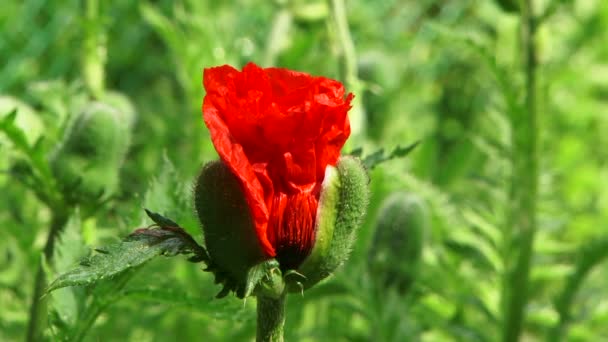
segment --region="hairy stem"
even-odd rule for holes
[[[511,209],[510,214],[510,226],[516,233],[516,240],[510,242],[512,247],[519,247],[514,266],[508,268],[507,282],[504,295],[505,314],[502,340],[506,342],[519,341],[525,317],[524,313],[528,298],[528,287],[536,225],[536,208],[538,175],[537,154],[537,121],[536,98],[536,70],[537,66],[535,41],[536,23],[532,12],[533,0],[521,0],[521,30],[522,48],[524,57],[525,83],[524,106],[511,115],[512,141],[513,154],[512,155],[513,171],[510,196]]]
[[[282,293],[278,298],[274,298],[265,296],[257,296],[257,342],[283,342],[283,329],[285,321],[285,306],[286,294]]]
[[[42,264],[40,264],[36,274],[31,304],[30,309],[28,326],[27,330],[26,341],[37,341],[41,340],[42,333],[44,329],[47,312],[46,300],[41,298],[46,286],[46,282],[44,270]],[[66,223],[69,217],[68,211],[56,209],[53,213],[45,246],[43,251],[46,262],[51,260],[53,255],[55,242],[56,238]]]

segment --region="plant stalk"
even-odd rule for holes
[[[516,239],[509,241],[511,248],[518,247],[519,252],[515,258],[515,264],[507,269],[507,280],[503,299],[505,313],[502,340],[506,342],[514,342],[519,340],[525,319],[525,310],[528,299],[529,276],[533,255],[533,248],[536,229],[536,208],[538,180],[537,131],[537,98],[536,93],[537,81],[536,77],[537,61],[535,40],[536,24],[533,12],[533,0],[521,0],[521,33],[522,49],[524,57],[525,84],[524,107],[511,114],[512,144],[513,151],[512,156],[513,170],[510,197],[510,228],[516,232]]]
[[[99,0],[87,0],[85,3],[85,15],[84,28],[85,34],[82,55],[82,69],[84,80],[88,90],[93,97],[100,98],[103,94],[105,86],[105,66],[107,57],[106,44],[106,37],[100,12],[100,5]]]
[[[270,67],[275,65],[278,57],[288,44],[291,27],[293,18],[291,12],[286,8],[280,8],[274,16],[272,27],[266,42],[266,45],[262,61],[262,65],[265,67]]]
[[[47,311],[46,299],[42,298],[43,293],[46,286],[46,279],[42,261],[39,266],[36,274],[29,316],[26,339],[27,342],[40,341],[42,338],[42,334],[46,323]],[[51,222],[47,238],[43,252],[46,263],[51,260],[53,255],[55,242],[57,237],[67,222],[70,214],[64,210],[58,209],[53,211]]]
[[[343,75],[347,91],[351,92],[356,95],[352,102],[352,108],[349,114],[349,119],[351,127],[351,136],[350,143],[356,146],[361,145],[361,141],[364,135],[365,121],[365,115],[362,102],[363,92],[363,86],[358,77],[358,69],[356,52],[354,43],[349,29],[344,0],[330,0],[329,4],[332,12],[333,22],[336,28],[337,32],[343,59]]]
[[[257,342],[282,342],[283,338],[285,318],[285,309],[286,293],[284,292],[277,298],[262,296],[257,296]]]

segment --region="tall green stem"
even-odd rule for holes
[[[46,300],[41,298],[46,285],[45,272],[41,263],[38,268],[35,280],[30,310],[26,341],[40,341],[44,328],[47,315],[46,304]],[[68,220],[69,215],[66,210],[56,209],[53,213],[47,238],[43,252],[46,261],[50,261],[53,255],[55,242],[56,238]]]
[[[503,329],[503,342],[514,342],[519,340],[525,316],[524,313],[528,298],[528,287],[536,225],[536,208],[538,173],[537,156],[537,121],[536,98],[536,70],[537,66],[535,41],[536,25],[533,13],[533,0],[521,0],[521,36],[525,73],[525,84],[524,107],[511,115],[512,141],[513,155],[512,153],[513,171],[510,196],[511,209],[510,216],[510,226],[516,233],[517,239],[510,242],[512,247],[519,247],[519,252],[515,259],[515,265],[509,268],[504,296],[505,319]]]
[[[285,321],[285,306],[286,294],[282,293],[278,298],[274,298],[265,296],[257,296],[257,342],[283,342],[283,329]]]
[[[344,77],[347,90],[357,95],[353,101],[353,107],[349,114],[349,118],[351,126],[351,144],[361,145],[360,141],[363,137],[365,125],[365,118],[362,101],[362,93],[363,87],[361,82],[358,77],[358,67],[355,46],[350,33],[344,0],[330,0],[330,3],[334,24],[336,28],[343,58]]]
[[[281,52],[287,45],[288,40],[292,23],[292,13],[286,8],[280,8],[274,16],[272,27],[266,42],[266,45],[262,61],[262,65],[266,67],[275,66],[277,58]]]
[[[105,71],[104,71],[106,60],[106,37],[103,28],[103,23],[101,19],[98,0],[86,0],[84,28],[85,34],[82,55],[82,70],[85,83],[89,91],[94,97],[99,98],[103,93],[105,86]]]

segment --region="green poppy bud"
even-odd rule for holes
[[[62,140],[50,158],[50,166],[60,188],[72,203],[80,202],[84,203],[95,202],[102,197],[106,198],[117,190],[119,181],[119,169],[124,159],[129,145],[131,132],[130,118],[126,117],[124,113],[105,103],[96,102],[88,105],[86,109],[77,115],[66,130]]]
[[[369,267],[375,279],[387,287],[396,287],[403,293],[410,288],[417,274],[423,249],[425,231],[428,230],[429,218],[427,206],[419,196],[409,193],[397,192],[385,199],[379,211],[373,243],[369,253]]]
[[[115,108],[121,112],[124,118],[124,122],[131,128],[134,126],[136,118],[136,111],[135,107],[129,98],[123,94],[119,92],[113,91],[105,91],[101,99],[102,102],[107,104]]]
[[[238,179],[223,162],[218,161],[207,164],[198,177],[194,192],[195,207],[204,232],[205,244],[211,260],[209,270],[216,274],[216,282],[225,284],[221,296],[233,291],[241,298],[252,294],[254,290],[269,297],[287,287],[288,291],[299,292],[312,286],[333,273],[348,257],[354,241],[356,230],[360,226],[368,201],[369,194],[368,185],[369,181],[366,171],[358,159],[350,157],[341,157],[336,167],[328,166],[322,186],[319,203],[316,213],[315,236],[311,251],[298,268],[292,269],[280,263],[290,259],[273,258],[265,254],[255,230],[251,212]]]

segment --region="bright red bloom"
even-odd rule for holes
[[[314,244],[316,213],[322,183],[327,165],[336,165],[341,149],[350,133],[350,126],[347,115],[353,95],[345,96],[344,86],[338,81],[281,68],[261,68],[250,62],[240,71],[226,65],[204,70],[203,83],[207,92],[203,104],[203,118],[210,132],[213,143],[221,159],[239,179],[252,215],[257,235],[263,251],[268,257],[276,257],[283,267],[295,268],[305,259]]]

